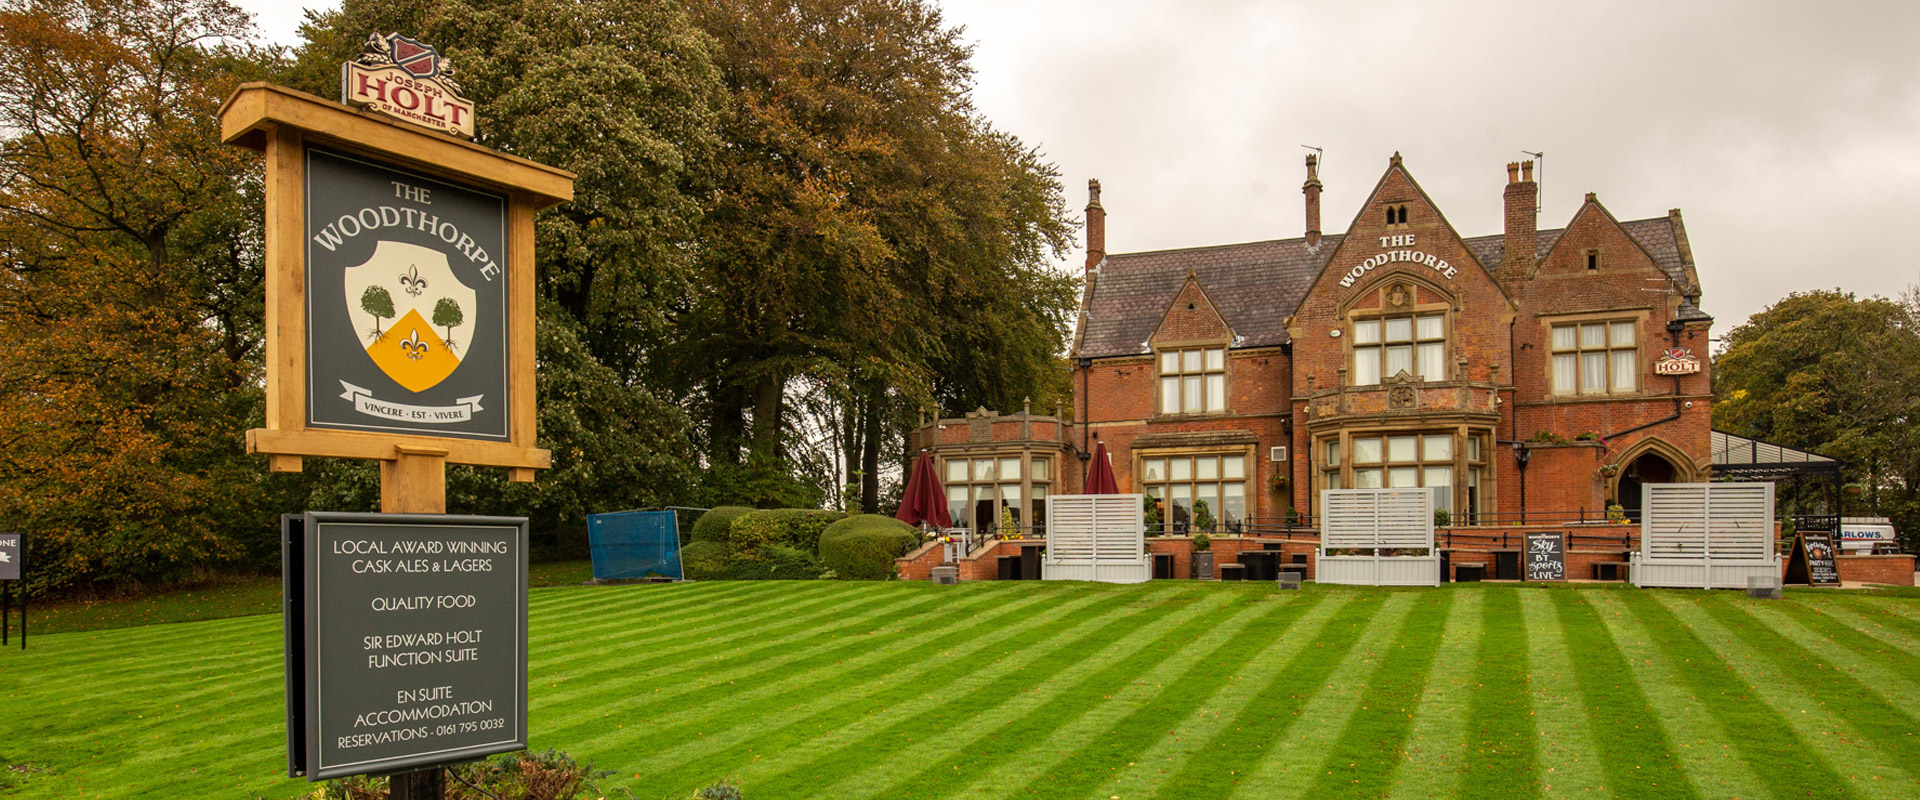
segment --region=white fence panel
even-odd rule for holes
[[[1641,550],[1633,555],[1631,571],[1636,586],[1654,586],[1696,588],[1746,588],[1748,576],[1779,576],[1780,564],[1774,543],[1774,487],[1772,483],[1745,483],[1643,484]]]
[[[1151,566],[1145,554],[1143,496],[1139,494],[1120,495],[1054,495],[1047,499],[1047,550],[1042,572],[1042,578],[1052,580],[1083,580],[1120,583],[1146,582],[1151,576]]]
[[[1334,584],[1383,585],[1439,585],[1439,565],[1434,543],[1432,491],[1424,489],[1350,489],[1322,491],[1323,525],[1317,572],[1318,582]],[[1363,555],[1327,555],[1331,551],[1369,550]],[[1416,550],[1417,554],[1397,555],[1382,554],[1383,550]]]

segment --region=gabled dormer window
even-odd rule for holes
[[[1171,349],[1161,351],[1159,360],[1160,394],[1159,411],[1163,414],[1225,412],[1225,347],[1211,348]]]

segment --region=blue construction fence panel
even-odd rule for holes
[[[587,515],[594,578],[602,580],[634,580],[652,577],[683,578],[679,552],[679,536],[675,510],[627,511]]]

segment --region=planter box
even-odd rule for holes
[[[1439,586],[1439,556],[1323,556],[1317,561],[1317,583],[1329,584],[1399,586]]]
[[[1190,557],[1190,578],[1197,580],[1212,580],[1214,576],[1214,555],[1211,551],[1193,552]]]

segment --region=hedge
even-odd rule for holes
[[[820,578],[825,571],[819,560],[812,551],[799,549],[780,544],[772,544],[760,549],[753,559],[734,557],[726,562],[724,571],[726,579],[739,580],[812,580]]]
[[[683,577],[690,580],[719,580],[727,578],[731,560],[728,546],[722,542],[704,541],[696,541],[683,546],[680,551],[680,557],[683,569]]]
[[[896,575],[895,559],[905,554],[908,548],[920,539],[914,527],[890,517],[869,514],[852,517],[835,522],[822,534],[819,545],[821,564],[844,580],[888,580]]]
[[[710,510],[701,515],[692,527],[690,538],[696,542],[715,542],[723,544],[729,543],[731,525],[736,518],[753,512],[755,509],[743,506],[722,506]]]
[[[772,545],[781,545],[810,553],[817,552],[821,536],[831,524],[845,518],[846,513],[814,509],[774,509],[756,511],[734,518],[729,537],[736,558],[758,559],[760,550]]]

